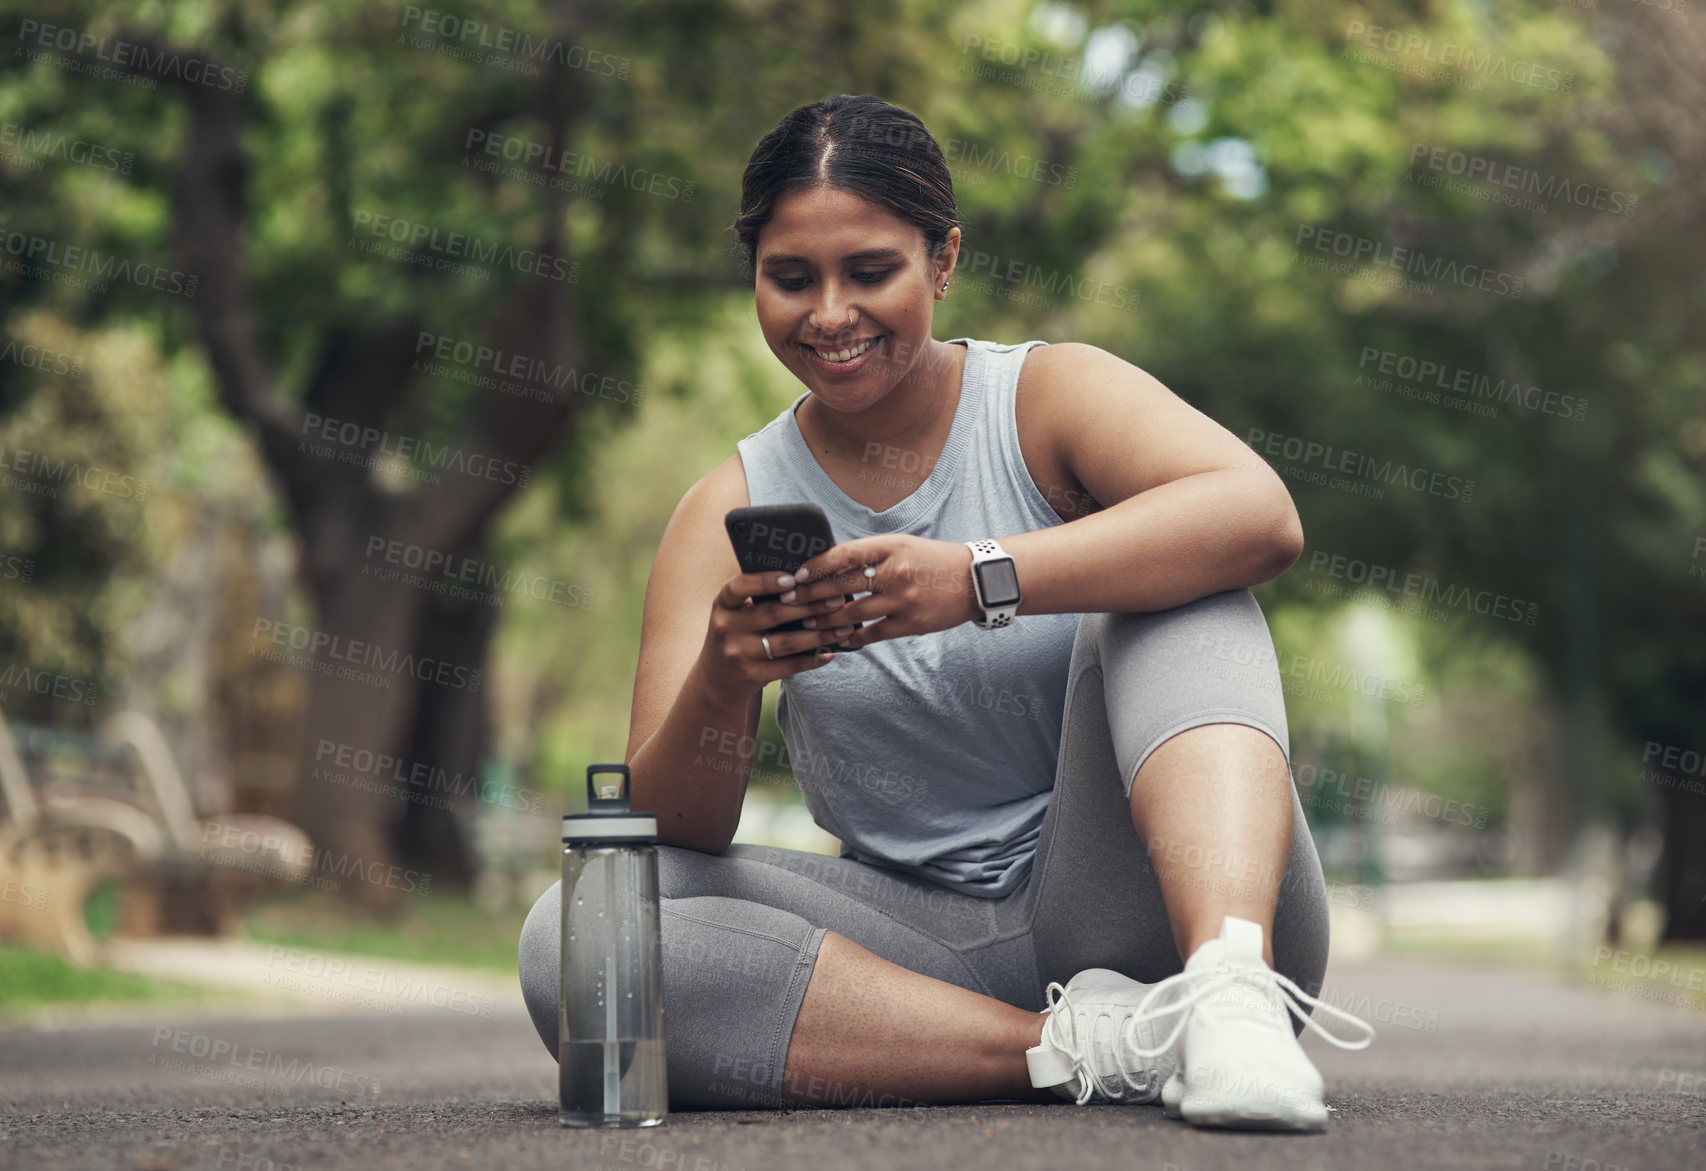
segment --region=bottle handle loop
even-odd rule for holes
[[[590,764],[587,769],[587,785],[588,811],[602,813],[626,813],[630,811],[628,791],[631,780],[630,771],[625,763]],[[612,773],[621,775],[621,782],[605,781],[595,786],[594,775],[600,773]]]

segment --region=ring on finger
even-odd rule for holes
[[[771,647],[769,643],[767,635],[761,635],[761,641],[768,659],[773,660],[774,658]]]

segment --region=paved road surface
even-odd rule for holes
[[[58,1028],[0,1030],[0,1167],[47,1171],[94,1168],[134,1171],[506,1168],[695,1171],[851,1171],[858,1168],[1137,1169],[1156,1171],[1504,1168],[1543,1171],[1694,1171],[1706,1167],[1706,1017],[1665,981],[1644,983],[1647,999],[1515,970],[1384,959],[1334,967],[1326,994],[1381,1025],[1372,1049],[1344,1054],[1309,1039],[1337,1112],[1325,1136],[1276,1136],[1196,1131],[1151,1108],[1010,1105],[678,1114],[654,1131],[566,1132],[556,1123],[554,1067],[513,997],[501,999],[488,1019],[477,994],[432,993],[414,1005],[332,1011],[323,1006]]]

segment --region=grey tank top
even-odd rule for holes
[[[947,630],[880,641],[782,680],[777,716],[794,774],[816,823],[841,840],[843,856],[928,878],[968,894],[994,898],[1008,894],[1027,877],[1056,775],[1069,664],[1079,614],[1020,615],[1007,628],[985,631],[968,622]],[[1064,523],[1035,485],[1022,458],[1015,420],[1016,383],[1027,352],[1042,341],[1008,345],[959,337],[968,349],[956,413],[940,458],[915,493],[879,513],[850,498],[818,464],[794,417],[809,391],[766,426],[738,443],[752,505],[809,501],[823,506],[837,541],[897,532],[951,542],[1002,537]],[[871,475],[894,475],[874,459]]]

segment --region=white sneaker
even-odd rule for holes
[[[1176,1064],[1167,1046],[1156,1054],[1133,1058],[1130,1053],[1135,1039],[1152,1043],[1160,1034],[1156,1024],[1133,1027],[1132,1018],[1151,993],[1151,987],[1109,969],[1093,968],[1080,971],[1064,986],[1051,982],[1046,993],[1049,1005],[1040,1045],[1027,1050],[1026,1056],[1033,1086],[1049,1089],[1082,1105],[1094,1099],[1107,1103],[1154,1104]]]
[[[1321,1078],[1294,1035],[1288,1013],[1340,1049],[1363,1049],[1374,1039],[1374,1029],[1363,1020],[1312,997],[1288,978],[1270,969],[1262,959],[1263,929],[1254,922],[1227,915],[1219,938],[1200,945],[1180,973],[1155,984],[1128,1024],[1130,1061],[1166,1054],[1178,1063],[1160,1095],[1165,1111],[1194,1125],[1271,1130],[1317,1131],[1324,1128],[1328,1115]],[[1352,1043],[1333,1035],[1298,1007],[1301,1003],[1332,1015],[1368,1034]],[[1174,1013],[1180,1018],[1161,1043],[1142,1041],[1136,1031]]]

